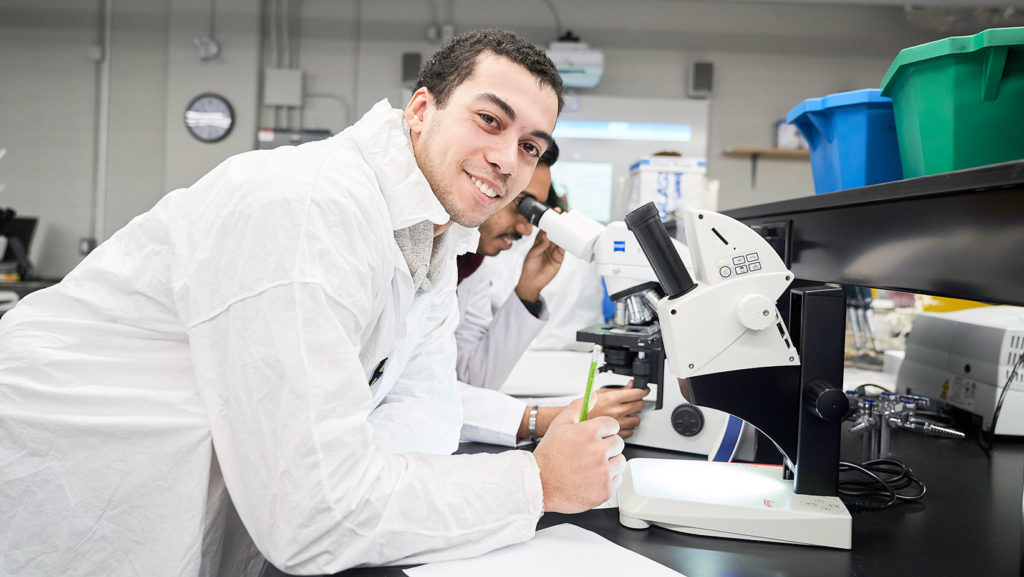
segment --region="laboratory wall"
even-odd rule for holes
[[[89,235],[92,221],[96,136],[97,66],[90,59],[89,48],[96,43],[97,12],[92,4],[66,0],[52,3],[43,10],[36,9],[31,1],[3,3],[0,13],[0,149],[7,151],[0,161],[0,206],[14,207],[19,214],[39,216],[42,221],[36,234],[32,255],[42,274],[62,274],[77,262],[78,240]]]
[[[604,77],[595,89],[578,89],[582,95],[686,99],[687,68],[695,59],[714,63],[714,88],[709,101],[708,171],[721,182],[720,207],[725,209],[813,194],[808,161],[760,159],[754,186],[749,159],[722,156],[726,146],[771,146],[772,123],[805,98],[850,89],[877,87],[891,60],[901,48],[942,37],[941,33],[917,29],[908,24],[901,7],[798,3],[637,0],[550,0],[522,0],[515,2],[487,0],[0,0],[0,148],[7,151],[0,161],[0,204],[41,219],[32,252],[40,277],[60,277],[81,260],[80,240],[92,237],[101,242],[172,189],[190,184],[226,157],[255,147],[260,126],[342,130],[383,97],[402,106],[401,54],[416,51],[426,57],[439,45],[427,33],[450,26],[455,33],[486,26],[508,27],[545,46],[567,28],[605,55]],[[206,145],[190,137],[183,126],[184,109],[191,98],[206,91],[222,93],[233,105],[236,120],[231,134],[221,142]],[[303,109],[261,107],[263,67],[290,67],[303,69]],[[213,34],[222,50],[216,59],[201,61],[193,40]],[[101,26],[109,7],[110,39]]]

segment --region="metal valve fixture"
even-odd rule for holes
[[[863,434],[863,457],[865,461],[885,458],[890,455],[890,443],[892,430],[905,430],[937,437],[960,439],[965,438],[965,434],[957,429],[939,424],[918,414],[919,410],[927,409],[930,402],[926,397],[911,395],[897,395],[890,392],[883,392],[877,398],[865,397],[855,392],[847,391],[851,406],[857,409],[848,417],[854,421],[850,431]]]

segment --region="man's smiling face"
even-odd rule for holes
[[[510,60],[484,51],[477,58],[473,73],[450,93],[444,108],[437,108],[430,91],[422,87],[415,93],[406,110],[415,155],[419,166],[438,199],[455,222],[470,227],[478,226],[514,199],[526,186],[532,176],[540,155],[546,150],[558,114],[558,96],[551,87],[541,84],[531,72]]]

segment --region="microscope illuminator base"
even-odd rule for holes
[[[674,531],[699,535],[847,549],[851,548],[852,522],[849,513],[839,498],[794,494],[792,481],[783,480],[780,467],[771,466],[667,459],[632,459],[629,463],[618,492],[620,523],[630,528],[645,528],[650,523]]]

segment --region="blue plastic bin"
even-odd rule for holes
[[[807,99],[787,113],[787,121],[798,128],[809,144],[811,164],[816,194],[902,179],[902,171],[891,98],[881,96],[879,89],[866,89],[828,95],[824,97]]]

